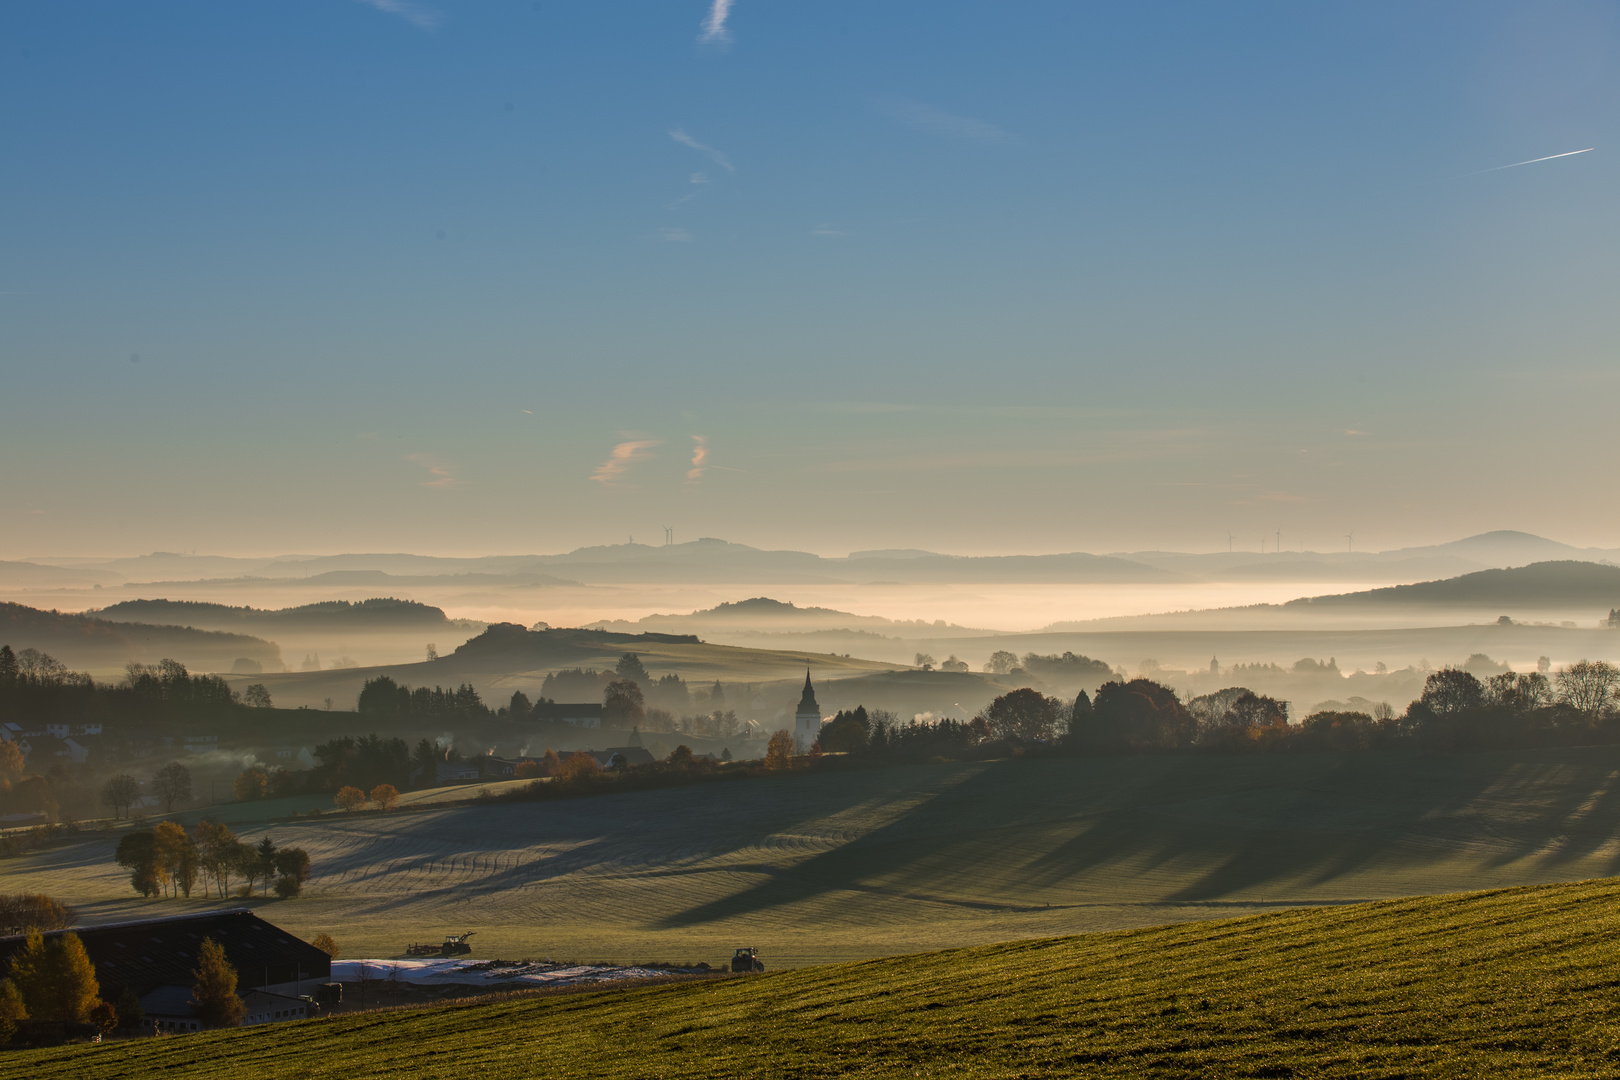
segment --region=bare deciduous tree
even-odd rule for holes
[[[1613,708],[1616,690],[1620,687],[1620,669],[1604,661],[1589,661],[1584,659],[1560,669],[1556,677],[1557,701],[1568,705],[1595,719]]]

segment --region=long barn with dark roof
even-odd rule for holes
[[[176,1002],[183,1006],[196,979],[193,973],[203,939],[215,939],[238,974],[238,991],[250,1005],[250,1020],[295,1019],[290,1013],[305,1014],[295,1001],[330,979],[331,963],[328,954],[241,907],[202,914],[182,915],[75,928],[45,933],[47,939],[72,931],[80,938],[95,969],[103,1000],[116,1001],[127,988],[151,1006],[147,1011],[172,1030],[186,1030],[183,1012],[176,1012]],[[11,957],[23,947],[25,935],[0,937],[0,972],[9,968]]]

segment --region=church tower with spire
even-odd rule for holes
[[[822,720],[820,708],[817,702],[812,685],[808,668],[800,702],[795,715],[794,739],[796,752],[803,753],[818,739]]]

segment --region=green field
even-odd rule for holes
[[[1185,1077],[1514,1077],[1613,1076],[1620,1071],[1620,982],[1614,950],[1620,882],[1601,882],[1408,900],[949,951],[708,982],[347,1015],[250,1029],[0,1055],[0,1077],[74,1076],[80,1080],[133,1076],[298,1078],[521,1076],[548,1077],[1092,1076]]]
[[[739,943],[760,946],[771,969],[969,945],[1232,916],[1273,909],[1603,877],[1620,872],[1620,747],[1441,756],[1176,756],[945,764],[755,780],[552,802],[419,809],[256,824],[240,820],[268,803],[231,807],[238,833],[306,847],[317,872],[302,900],[253,900],[266,918],[306,936],[329,930],[350,956],[396,956],[408,942],[473,929],[476,957],[635,961],[722,960]],[[97,833],[68,844],[0,862],[5,888],[45,890],[79,906],[91,920],[174,913],[206,903],[140,899],[110,860],[117,833]]]

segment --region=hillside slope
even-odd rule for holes
[[[245,657],[268,667],[280,666],[280,649],[273,643],[246,634],[194,629],[190,627],[109,621],[84,615],[41,610],[14,603],[0,602],[0,644],[9,644],[17,651],[30,647],[45,651],[72,668],[103,670],[120,668],[129,661],[152,663],[166,657],[176,659],[197,671],[229,671],[234,660]]]
[[[1353,606],[1422,606],[1452,609],[1465,608],[1501,609],[1513,613],[1523,610],[1589,609],[1595,617],[1620,606],[1620,566],[1561,559],[1514,568],[1485,570],[1452,578],[1350,593],[1293,600],[1284,607],[1320,609]]]
[[[124,601],[85,614],[109,621],[185,626],[201,629],[265,633],[293,630],[369,631],[450,629],[453,625],[442,609],[412,601],[389,598],[376,598],[353,602],[337,600],[278,609],[265,609],[197,601],[178,601],[162,599]]]
[[[1620,927],[1620,886],[1612,881],[1288,912],[1246,919],[1012,944],[701,983],[334,1017],[254,1029],[0,1055],[0,1078],[69,1074],[81,1080],[130,1076],[207,1077],[244,1073],[260,1078],[531,1076],[535,1077],[1038,1076],[1484,1077],[1613,1076],[1620,1061],[1620,1007],[1611,944]]]
[[[479,957],[561,956],[636,961],[708,957],[738,944],[758,945],[776,967],[1243,914],[1277,908],[1574,880],[1620,873],[1620,747],[1449,756],[1215,756],[1003,761],[799,775],[561,801],[286,819],[291,812],[331,806],[329,795],[193,811],[186,821],[226,812],[238,833],[302,847],[311,853],[315,875],[298,902],[263,901],[266,916],[305,936],[332,930],[351,956],[392,956],[421,935],[476,930]],[[140,899],[112,858],[118,834],[87,833],[75,842],[0,863],[7,889],[57,894],[98,922],[182,907]]]

